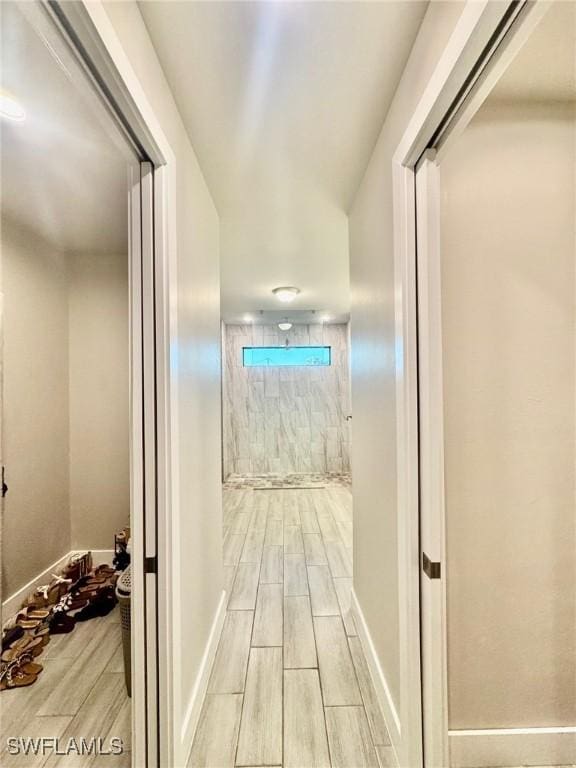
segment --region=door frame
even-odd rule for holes
[[[468,0],[456,26],[393,156],[392,165],[393,174],[395,310],[397,458],[400,637],[400,669],[401,703],[399,717],[388,724],[392,742],[399,764],[420,768],[446,768],[446,764],[434,762],[448,755],[448,732],[447,670],[445,660],[445,613],[434,622],[435,665],[431,676],[437,687],[425,704],[422,699],[421,571],[422,555],[420,538],[421,492],[421,470],[434,478],[433,487],[443,488],[443,465],[433,453],[434,441],[421,442],[421,398],[426,398],[436,423],[442,412],[441,392],[434,388],[434,381],[421,381],[418,355],[429,354],[430,366],[441,367],[440,349],[435,338],[424,339],[425,348],[419,347],[418,324],[419,316],[417,280],[416,223],[416,167],[425,150],[432,148],[436,151],[434,162],[438,163],[465,127],[547,10],[542,0],[494,3],[489,0]],[[435,755],[425,760],[423,730],[425,722],[428,729],[432,729]],[[429,284],[427,294],[428,303],[439,302],[438,285]],[[442,712],[430,707],[430,700],[440,704]]]
[[[172,609],[179,597],[178,568],[179,477],[178,468],[179,427],[176,369],[177,315],[176,207],[176,164],[174,152],[135,73],[101,2],[92,0],[70,3],[65,0],[36,0],[51,16],[74,49],[104,103],[140,155],[153,165],[147,202],[153,204],[148,217],[153,240],[147,243],[148,261],[145,279],[148,297],[142,297],[142,325],[155,339],[156,359],[148,362],[148,387],[153,386],[154,413],[144,410],[143,429],[155,435],[154,471],[157,524],[155,534],[156,562],[148,562],[145,578],[145,557],[153,554],[144,539],[143,519],[139,520],[133,531],[132,652],[133,666],[132,727],[132,766],[173,765],[181,743],[179,728],[181,650],[175,639],[179,637],[179,613]],[[152,718],[147,710],[144,681],[146,674],[146,632],[156,634],[155,648],[157,700],[156,717]],[[148,626],[145,617],[145,585],[155,578],[153,589],[156,599],[157,628]],[[138,196],[142,190],[137,187],[131,194],[130,204],[134,222],[141,222]],[[138,269],[137,249],[131,248],[131,269]],[[131,436],[131,448],[140,440],[137,430]],[[141,230],[131,230],[131,239],[141,237]],[[148,750],[147,732],[154,747]],[[132,477],[133,489],[139,477]]]

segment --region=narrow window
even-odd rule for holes
[[[244,367],[267,366],[331,366],[331,346],[276,346],[274,347],[243,347],[243,363]]]

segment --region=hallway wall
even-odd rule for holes
[[[176,226],[175,249],[178,273],[178,297],[171,309],[171,322],[176,334],[173,350],[175,409],[178,417],[179,435],[175,445],[179,483],[178,505],[172,511],[180,548],[174,567],[174,585],[171,608],[177,621],[170,651],[174,666],[168,684],[171,724],[169,764],[179,768],[186,765],[203,693],[206,658],[213,626],[223,615],[221,459],[221,351],[219,261],[219,217],[195,154],[136,2],[104,2],[104,8],[123,55],[127,57],[174,154],[174,211]]]
[[[464,7],[464,3],[439,1],[430,4],[370,161],[350,211],[351,325],[351,347],[352,411],[354,415],[354,437],[351,448],[354,479],[354,590],[370,631],[378,661],[386,681],[392,706],[403,730],[396,745],[401,752],[406,749],[410,735],[401,720],[402,712],[399,631],[398,518],[405,511],[398,508],[396,474],[396,409],[395,380],[397,364],[395,338],[392,167],[392,157]]]
[[[266,473],[349,472],[349,423],[345,418],[350,412],[350,398],[347,325],[297,325],[287,332],[281,332],[276,326],[250,325],[225,325],[223,421],[225,478],[231,473]],[[331,347],[331,365],[323,367],[260,367],[248,368],[243,366],[242,351],[243,346],[275,346],[284,344],[286,339],[293,345],[326,345]]]

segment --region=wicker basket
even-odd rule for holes
[[[131,696],[131,566],[128,566],[118,578],[116,586],[116,595],[118,599],[120,610],[121,625],[125,676],[125,680],[128,696]]]

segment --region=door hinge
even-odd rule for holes
[[[424,573],[432,580],[441,578],[441,563],[437,561],[431,561],[427,554],[423,552],[422,557],[422,564]]]
[[[5,468],[6,467],[2,466],[1,477],[1,495],[3,499],[6,495],[8,491],[8,487],[6,483],[5,482]]]
[[[144,557],[144,574],[157,574],[157,556],[150,557]]]

